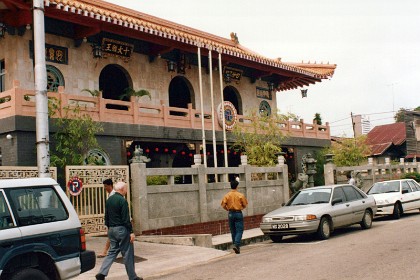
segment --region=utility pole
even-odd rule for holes
[[[46,76],[45,47],[45,37],[44,14],[44,0],[33,0],[33,17],[34,39],[34,58],[35,64],[34,68],[35,84],[36,116],[36,137],[37,157],[38,177],[51,177],[50,172],[49,136],[48,115],[47,77]]]

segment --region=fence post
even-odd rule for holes
[[[287,202],[289,200],[290,196],[289,182],[288,173],[288,166],[289,165],[285,164],[284,165],[280,167],[282,171],[281,173],[283,180],[283,202]]]
[[[134,231],[136,235],[138,235],[145,231],[149,229],[149,225],[148,220],[149,216],[148,211],[147,185],[147,172],[145,163],[140,163],[136,162],[131,164],[130,173],[131,177],[132,207],[132,215],[134,227]]]
[[[196,165],[195,168],[197,168],[198,172],[198,185],[199,197],[200,217],[200,222],[205,222],[209,221],[208,215],[207,194],[206,183],[207,185],[206,178],[207,178],[206,173],[206,168],[202,165]]]
[[[242,184],[245,189],[245,194],[248,201],[247,211],[247,215],[250,216],[254,215],[253,203],[252,192],[253,194],[252,188],[252,184],[251,173],[252,175],[251,169],[252,167],[248,165],[242,165],[242,166],[244,169],[244,173],[245,181],[240,180],[239,188]]]
[[[325,185],[331,185],[335,183],[334,176],[334,171],[336,167],[334,163],[331,161],[330,161],[325,164],[324,165],[324,175]]]

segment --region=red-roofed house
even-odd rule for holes
[[[406,156],[406,128],[404,122],[397,122],[397,123],[382,125],[374,127],[367,135],[367,141],[371,148],[371,157],[376,158],[378,163],[384,163],[386,157],[392,160],[400,160],[398,159]]]

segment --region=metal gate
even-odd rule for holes
[[[101,235],[106,234],[106,228],[104,224],[104,219],[105,203],[108,196],[105,190],[102,182],[106,179],[111,179],[115,183],[119,181],[127,182],[128,187],[127,198],[130,208],[131,206],[129,175],[129,167],[125,165],[119,166],[66,166],[66,182],[78,180],[82,183],[80,194],[70,193],[68,185],[66,189],[67,194],[75,209],[78,215],[86,234],[93,235]]]

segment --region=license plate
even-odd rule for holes
[[[289,224],[273,224],[272,227],[272,229],[287,229],[289,228]]]

